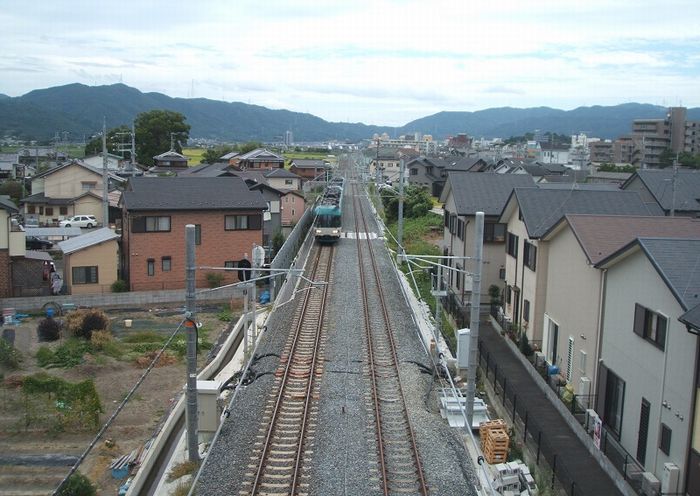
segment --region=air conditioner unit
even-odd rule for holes
[[[590,378],[584,376],[580,378],[578,391],[577,393],[579,397],[578,400],[579,404],[585,407],[589,407],[589,402],[591,391],[591,382]]]
[[[643,496],[658,496],[661,486],[660,482],[655,476],[652,472],[644,472],[642,475],[642,485],[641,487]]]
[[[595,426],[596,421],[599,417],[596,411],[592,409],[587,409],[585,413],[585,420],[584,425],[588,433],[592,433]]]
[[[680,471],[678,466],[674,463],[665,463],[664,466],[661,484],[661,490],[662,494],[675,494],[678,492]]]

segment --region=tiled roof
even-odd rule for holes
[[[695,307],[700,301],[700,240],[696,239],[639,238],[638,242],[651,261],[685,310]]]
[[[32,195],[26,197],[20,200],[20,203],[25,204],[30,204],[34,203],[39,204],[62,205],[69,205],[74,202],[74,198],[47,198],[43,192]]]
[[[15,213],[19,211],[16,205],[10,200],[8,196],[3,195],[1,196],[0,197],[0,208],[2,208],[8,212],[9,213]]]
[[[242,161],[251,160],[271,160],[284,161],[283,157],[266,149],[261,149],[259,148],[237,157],[239,159]]]
[[[218,162],[213,164],[204,163],[193,167],[188,168],[182,171],[178,171],[178,177],[218,177],[226,175],[232,175],[233,173],[229,166],[229,164],[225,162]]]
[[[672,202],[673,192],[672,181],[673,171],[670,169],[656,170],[648,169],[636,171],[636,176],[632,176],[623,186],[624,189],[637,175],[661,207],[666,211],[670,211]],[[679,170],[677,173],[675,192],[675,211],[688,211],[693,212],[700,211],[700,171]]]
[[[88,233],[59,242],[58,245],[64,254],[68,254],[105,242],[119,238],[119,235],[107,227],[95,230]]]
[[[170,150],[153,157],[154,160],[171,160],[184,161],[188,161],[188,158],[185,156],[172,150]]]
[[[638,237],[651,237],[700,239],[700,221],[685,217],[647,216],[591,215],[570,214],[565,217],[588,259],[592,264],[596,264],[632,241]]]
[[[499,215],[515,187],[536,187],[530,175],[511,175],[476,172],[448,172],[448,179],[458,215],[472,215],[479,211],[483,211],[485,215]]]
[[[543,235],[566,214],[596,214],[619,215],[662,215],[660,209],[654,209],[644,204],[639,194],[621,190],[607,191],[584,190],[571,188],[567,190],[557,189],[531,188],[516,188],[513,194],[517,202],[529,236],[536,239]]]
[[[129,190],[125,191],[122,197],[123,203],[128,210],[184,210],[265,209],[267,205],[259,191],[250,191],[244,181],[238,177],[135,177],[129,181]]]
[[[278,168],[263,172],[266,178],[294,178],[298,179],[301,177],[286,169],[281,168]]]
[[[700,331],[700,302],[688,311],[679,317],[679,321],[694,328],[696,331]]]
[[[298,168],[320,168],[327,167],[330,165],[323,160],[313,159],[295,159],[290,163]]]

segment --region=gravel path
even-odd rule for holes
[[[311,448],[304,458],[309,495],[381,495],[379,480],[373,413],[367,409],[369,393],[365,368],[366,356],[355,239],[344,239],[337,244],[331,300],[327,311],[330,322],[326,335],[325,358],[319,403],[318,424]],[[382,239],[373,240],[398,350],[401,379],[429,490],[432,495],[476,495],[473,485],[473,471],[458,431],[451,429],[439,414],[435,391],[437,387],[430,370],[429,361],[401,292]],[[248,466],[260,424],[261,412],[267,400],[273,381],[272,374],[280,361],[278,357],[287,337],[294,314],[294,305],[289,304],[277,311],[271,318],[258,350],[258,355],[271,354],[254,365],[258,377],[252,384],[241,390],[216,444],[212,449],[200,476],[196,491],[198,496],[238,494],[243,475],[250,470]],[[345,232],[354,230],[351,196],[346,196],[344,203],[345,209],[343,223]],[[376,224],[368,217],[374,232],[378,232]],[[352,189],[346,184],[346,194]]]

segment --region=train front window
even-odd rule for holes
[[[317,223],[318,227],[341,227],[341,217],[336,215],[324,214],[318,216],[318,220]]]

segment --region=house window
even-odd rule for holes
[[[496,223],[484,223],[484,236],[483,241],[488,242],[501,243],[505,241],[506,224]]]
[[[293,180],[291,179],[285,179],[285,185],[293,185]]]
[[[59,215],[67,215],[68,211],[67,207],[63,206],[62,206],[60,207],[59,208]]]
[[[98,280],[98,266],[85,266],[81,267],[72,267],[72,284],[97,284]]]
[[[625,387],[625,382],[610,370],[608,368],[607,375],[603,420],[615,436],[619,439],[621,432]]]
[[[459,291],[462,287],[462,268],[460,264],[456,264],[456,272],[455,276],[456,282],[456,287]]]
[[[155,260],[153,259],[148,259],[147,262],[147,275],[150,276],[154,276],[155,274]]]
[[[672,431],[666,424],[662,423],[661,426],[661,431],[660,435],[659,448],[664,454],[669,455],[670,453],[671,439]]]
[[[506,291],[505,289],[506,297],[506,302],[509,306],[511,304],[512,296],[512,290],[510,286],[506,286]]]
[[[201,225],[199,224],[195,224],[195,245],[201,245]]]
[[[463,220],[459,219],[457,219],[457,235],[460,240],[464,240],[464,230],[465,224]]]
[[[27,213],[30,214],[35,214],[36,212],[36,207],[33,205],[29,205],[27,208]]]
[[[293,207],[292,210],[291,215],[294,216],[295,216],[295,210]]]
[[[47,216],[53,216],[53,207],[46,207],[46,208],[45,212]]]
[[[419,173],[418,172],[417,168],[411,168],[410,170],[410,174],[411,176],[415,176]]]
[[[145,218],[145,232],[170,232],[170,216],[150,216]]]
[[[450,218],[450,214],[449,211],[445,210],[444,213],[444,226],[449,229]]]
[[[96,182],[90,182],[85,181],[81,182],[81,187],[82,191],[89,191],[96,188]]]
[[[167,272],[171,271],[171,258],[172,257],[168,256],[166,257],[162,257],[161,262],[162,272]]]
[[[224,267],[227,268],[236,268],[237,266],[237,262],[235,261],[225,261],[224,263]]]
[[[667,318],[664,316],[638,304],[635,304],[634,325],[634,333],[647,340],[663,351],[665,348],[665,344],[667,328]]]
[[[44,208],[43,206],[39,206],[39,215],[44,215]]]
[[[518,236],[512,233],[508,232],[507,234],[506,253],[513,257],[517,259],[518,253],[518,244],[519,240]]]
[[[529,322],[530,306],[530,301],[526,299],[525,299],[523,303],[523,319],[525,322]]]
[[[261,215],[227,215],[225,218],[225,230],[259,230],[261,227]]]
[[[525,240],[524,245],[524,264],[531,270],[535,271],[536,267],[537,247],[533,244]]]

